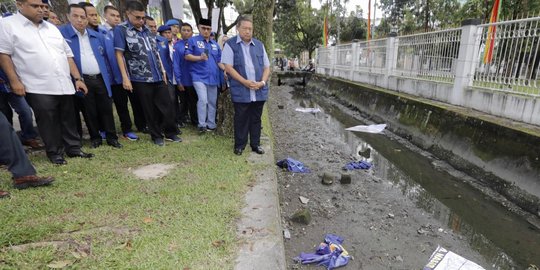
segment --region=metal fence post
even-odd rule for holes
[[[352,81],[354,81],[354,73],[356,69],[356,60],[358,59],[357,55],[357,51],[358,43],[357,44],[356,42],[351,44],[351,67],[349,79]]]
[[[389,81],[389,77],[392,76],[393,72],[395,69],[397,64],[398,50],[398,46],[399,38],[397,37],[397,33],[393,32],[390,32],[386,41],[386,51],[385,68],[386,66],[384,77],[385,75],[385,79],[388,89]]]
[[[456,72],[455,77],[454,84],[451,96],[451,103],[457,105],[463,105],[463,94],[466,88],[472,85],[475,68],[477,61],[476,57],[480,45],[477,36],[477,27],[480,23],[480,19],[471,19],[462,21],[462,33],[461,35],[459,52],[455,72]]]
[[[335,66],[337,61],[336,48],[335,46],[331,46],[329,49],[330,67],[330,76],[336,76],[335,71]]]

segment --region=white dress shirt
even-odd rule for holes
[[[88,32],[85,28],[84,34],[81,34],[77,29],[73,28],[77,35],[79,40],[80,55],[81,63],[81,73],[85,75],[96,75],[101,73],[99,66],[91,46],[89,38]]]
[[[0,20],[0,53],[10,55],[15,67],[16,72],[28,93],[56,95],[75,94],[75,89],[70,76],[70,71],[68,61],[68,57],[73,57],[73,53],[56,26],[48,22],[44,21],[37,27],[32,22],[22,15],[18,13],[14,15]]]

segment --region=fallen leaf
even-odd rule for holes
[[[131,240],[129,240],[119,246],[115,248],[117,249],[121,249],[132,250],[132,245]]]
[[[89,255],[86,252],[82,251],[72,251],[71,254],[77,259],[79,259],[87,257]]]
[[[145,217],[143,220],[143,222],[148,224],[149,223],[153,222],[153,219],[150,217]]]
[[[86,196],[87,195],[83,192],[77,192],[74,194],[76,197],[80,197],[81,198]]]
[[[222,246],[225,242],[224,240],[215,240],[217,241],[213,241],[212,244],[214,247],[218,247]]]
[[[71,265],[74,263],[71,261],[67,261],[67,260],[65,261],[55,261],[48,264],[47,263],[47,267],[55,269],[60,269]]]

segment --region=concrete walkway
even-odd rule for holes
[[[278,190],[273,151],[269,137],[262,137],[261,143],[266,153],[263,155],[258,155],[250,151],[248,146],[243,155],[249,155],[248,161],[260,169],[255,171],[255,181],[252,188],[245,194],[245,206],[242,210],[242,216],[237,225],[237,235],[240,240],[240,245],[236,261],[235,269],[240,270],[256,269],[259,270],[279,270],[286,269],[284,247],[282,233]]]

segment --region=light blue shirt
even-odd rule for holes
[[[253,41],[248,42],[250,43],[243,42],[239,35],[237,37],[236,43],[241,43],[242,53],[243,53],[247,78],[247,80],[256,81],[255,68],[251,56],[250,51],[250,47],[254,45]],[[230,65],[234,65],[234,54],[232,50],[228,44],[225,44],[222,54],[221,59],[221,63]],[[264,55],[263,59],[265,68],[270,66],[269,60],[266,52],[264,49]],[[250,90],[250,100],[254,103],[256,100],[256,90]]]

